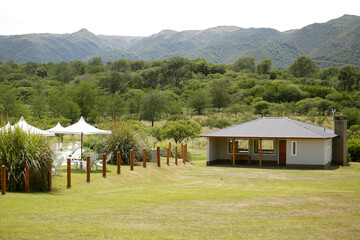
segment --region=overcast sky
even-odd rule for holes
[[[282,31],[301,28],[312,23],[322,23],[346,14],[356,15],[360,16],[360,0],[304,0],[300,1],[282,0],[185,0],[178,1],[164,0],[65,0],[58,1],[50,0],[0,0],[0,35],[7,35],[33,33],[72,33],[84,28],[96,34],[128,36],[148,36],[164,29],[169,29],[178,31],[187,30],[200,30],[223,25],[236,26],[245,28],[254,27],[268,27]]]

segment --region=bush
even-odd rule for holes
[[[136,132],[135,130],[128,125],[121,122],[117,122],[112,124],[112,134],[108,135],[104,144],[103,151],[107,153],[107,154],[112,153],[111,163],[116,165],[117,161],[117,152],[120,151],[121,155],[121,164],[130,164],[130,150],[133,149],[134,151],[134,159],[137,160],[142,159],[143,153],[143,148],[147,148],[145,143]]]
[[[351,161],[356,162],[360,162],[360,139],[352,139],[348,141],[348,160]]]
[[[174,139],[176,143],[180,143],[181,142],[185,139],[198,137],[199,133],[200,135],[201,128],[197,123],[186,119],[182,119],[184,120],[170,121],[167,122],[161,127],[160,132],[161,139]]]
[[[88,135],[84,141],[83,142],[84,147],[92,150],[93,151],[97,152],[98,154],[102,154],[103,148],[104,150],[105,141],[106,139],[104,135]]]
[[[228,119],[220,118],[221,119],[213,118],[209,118],[205,120],[201,123],[202,126],[206,126],[210,128],[217,128],[221,129],[227,127],[231,125],[230,121],[226,120]]]
[[[4,131],[0,131],[0,165],[6,165],[7,190],[12,191],[20,191],[24,189],[25,183],[25,164],[28,164],[30,172],[30,189],[33,191],[48,191],[48,177],[49,169],[52,164],[54,154],[50,147],[50,139],[43,136],[24,132],[19,128],[15,128],[15,130],[6,132]]]

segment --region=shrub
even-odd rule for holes
[[[186,119],[182,119],[182,120],[173,121],[169,121],[167,122],[161,127],[160,132],[161,139],[174,139],[176,143],[182,142],[185,139],[198,137],[199,133],[200,135],[201,128],[197,123]]]
[[[201,123],[202,126],[206,126],[210,128],[219,128],[219,129],[227,127],[231,125],[230,121],[226,120],[228,119],[220,118],[221,119],[213,118],[208,118]]]
[[[137,160],[142,159],[142,151],[146,146],[145,142],[143,141],[133,128],[128,125],[121,122],[117,122],[112,124],[112,134],[108,135],[106,138],[103,149],[103,152],[106,152],[107,154],[112,153],[111,163],[116,164],[117,160],[116,161],[117,152],[120,151],[121,155],[121,164],[129,164],[130,160],[130,150],[133,149],[134,151],[134,159]]]
[[[28,164],[30,172],[30,189],[34,191],[47,191],[48,187],[48,177],[49,169],[52,164],[52,160],[54,155],[50,147],[50,139],[40,135],[23,132],[20,128],[15,128],[15,131],[0,131],[0,164],[6,166],[7,177],[7,189],[11,191],[16,191],[23,190],[25,185],[25,164]]]
[[[360,139],[352,139],[348,141],[348,160],[351,161],[356,162],[360,162]]]

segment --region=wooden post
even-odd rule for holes
[[[90,182],[90,156],[87,156],[87,163],[86,167],[87,175],[87,182]]]
[[[260,156],[259,163],[259,167],[262,167],[262,140],[260,137],[259,141],[260,147]]]
[[[51,191],[52,189],[52,164],[50,164],[48,174],[48,191]]]
[[[170,150],[170,148],[167,148],[167,165],[169,166]]]
[[[146,158],[147,151],[146,153],[146,148],[144,148],[143,151],[143,167],[146,168],[146,162],[147,156]]]
[[[183,150],[184,146],[182,142],[181,144],[181,159],[184,159],[183,152],[184,148]]]
[[[132,148],[130,151],[130,170],[133,171],[134,169],[134,151]]]
[[[104,153],[102,158],[103,162],[103,177],[106,178],[106,154]]]
[[[120,151],[118,151],[117,154],[117,174],[120,174],[121,172],[121,158]]]
[[[156,142],[154,140],[153,144],[153,148],[154,150],[156,146]]]
[[[27,192],[28,194],[29,190],[29,168],[28,164],[25,164],[25,192]]]
[[[81,144],[80,142],[81,146],[81,149],[80,147],[81,151],[80,164],[80,168],[82,171],[82,166],[83,160],[82,162],[83,158],[83,133],[81,133]]]
[[[71,188],[71,159],[69,158],[67,158],[67,188]]]
[[[235,166],[235,138],[233,138],[232,141],[232,149],[233,153],[232,158],[233,162],[232,160],[232,165]]]
[[[169,142],[169,146],[170,154],[171,156],[171,142]]]
[[[6,193],[6,167],[7,166],[3,165],[1,167],[1,181],[2,191],[2,195],[5,195]]]
[[[160,147],[157,147],[157,162],[159,168],[161,166],[160,159]]]
[[[185,144],[184,147],[184,154],[185,162],[187,162],[188,161],[187,156],[187,144]]]
[[[178,157],[177,154],[178,156],[177,146],[175,146],[175,164],[178,165]]]

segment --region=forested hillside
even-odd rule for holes
[[[360,71],[352,65],[341,67],[331,67],[320,70],[309,56],[299,56],[285,71],[272,68],[272,59],[266,59],[257,64],[253,57],[241,57],[231,64],[214,64],[199,58],[192,60],[180,57],[175,57],[168,60],[145,61],[141,60],[134,61],[121,59],[104,64],[101,58],[95,57],[87,63],[80,60],[55,64],[30,62],[18,64],[11,60],[0,64],[0,112],[3,125],[8,120],[15,122],[23,115],[32,123],[44,129],[53,126],[59,121],[64,125],[75,122],[81,116],[93,123],[106,120],[118,120],[122,119],[145,120],[155,123],[163,119],[180,119],[195,116],[204,116],[196,119],[200,125],[219,128],[262,116],[299,116],[318,124],[323,124],[327,117],[332,115],[332,108],[340,114],[346,114],[349,118],[348,128],[359,137],[360,125]]]
[[[62,61],[69,62],[73,60],[88,60],[95,56],[100,57],[106,62],[124,58],[131,60],[143,60],[147,61],[168,59],[175,56],[181,56],[186,58],[195,59],[199,57],[213,63],[223,63],[230,64],[240,57],[250,56],[254,57],[257,63],[265,59],[272,59],[273,67],[285,69],[300,55],[307,55],[313,58],[320,68],[335,66],[341,67],[348,64],[360,67],[360,16],[345,15],[339,18],[321,24],[315,23],[298,30],[282,32],[273,29],[257,28],[244,29],[232,26],[224,26],[201,30],[191,30],[179,32],[168,30],[164,30],[148,37],[128,37],[95,35],[84,29],[72,34],[34,34],[10,36],[0,36],[0,61],[4,62],[13,59],[18,63],[32,61],[43,63],[51,62],[58,63]]]

